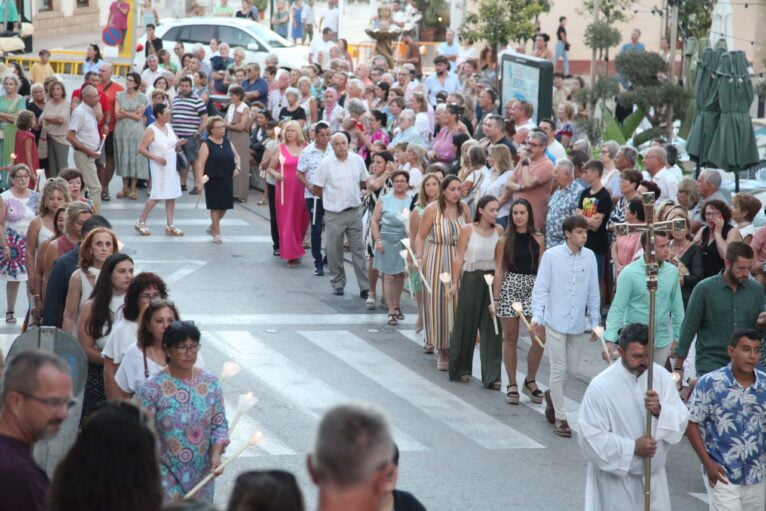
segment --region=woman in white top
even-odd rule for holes
[[[761,209],[762,204],[754,195],[743,193],[739,193],[734,196],[732,202],[732,219],[735,223],[743,241],[749,245],[756,231],[753,221],[755,217]]]
[[[116,253],[109,256],[104,263],[94,288],[91,298],[87,301],[82,309],[78,324],[78,339],[86,354],[89,363],[82,411],[81,424],[100,403],[106,400],[104,387],[102,350],[114,324],[121,319],[125,295],[133,277],[133,260],[125,253]]]
[[[408,169],[409,179],[410,195],[414,195],[415,191],[418,190],[424,174],[428,166],[428,161],[426,157],[425,149],[420,145],[408,143],[404,158],[409,165]]]
[[[107,258],[118,250],[116,235],[111,229],[100,227],[90,231],[80,245],[79,267],[70,277],[63,318],[62,329],[77,337],[78,315],[91,295],[102,267]]]
[[[602,186],[606,188],[612,199],[614,205],[621,196],[620,185],[620,178],[621,174],[620,170],[616,168],[614,161],[619,150],[619,146],[614,140],[609,140],[602,143],[599,150],[600,155],[599,160],[604,164],[604,170],[601,179]]]
[[[149,160],[150,172],[152,179],[151,193],[135,226],[140,235],[148,237],[151,233],[146,225],[148,215],[160,200],[165,200],[166,224],[165,233],[169,236],[183,236],[183,232],[174,226],[175,200],[182,195],[181,184],[176,165],[177,150],[187,141],[178,139],[171,125],[171,113],[168,107],[161,103],[153,106],[154,123],[147,127],[138,147],[138,152]]]
[[[38,215],[32,220],[27,231],[27,268],[29,275],[29,292],[33,299],[32,308],[40,311],[42,306],[40,283],[37,278],[37,272],[35,265],[39,248],[43,242],[50,239],[55,231],[54,220],[55,212],[69,202],[70,196],[67,182],[60,178],[53,178],[46,181],[38,208]],[[34,316],[29,319],[36,325]]]
[[[423,140],[427,142],[431,140],[434,129],[434,124],[428,114],[429,105],[428,104],[427,93],[420,91],[416,91],[412,96],[410,100],[410,107],[416,114],[415,122],[414,125]]]
[[[166,354],[162,347],[163,336],[171,322],[179,320],[179,314],[174,304],[166,300],[159,300],[150,303],[140,316],[138,326],[137,342],[130,346],[125,352],[118,370],[115,376],[117,396],[127,398],[131,397],[136,391],[139,385],[167,367]],[[195,367],[205,367],[202,358],[198,355]]]
[[[457,244],[457,253],[452,265],[453,284],[450,292],[452,297],[459,301],[452,334],[449,359],[449,379],[468,383],[471,379],[473,356],[477,331],[481,337],[480,352],[483,385],[494,390],[501,389],[502,336],[497,321],[490,312],[491,299],[485,276],[495,274],[495,248],[502,234],[502,229],[496,222],[499,206],[497,199],[492,196],[484,196],[478,202],[472,223],[462,227]]]
[[[478,197],[480,198],[486,195],[492,195],[498,199],[499,209],[496,223],[502,227],[507,228],[512,194],[511,190],[505,186],[508,181],[512,176],[512,172],[508,172],[513,168],[512,157],[509,148],[502,144],[496,144],[488,147],[486,165],[489,167],[490,171],[481,184]]]
[[[318,110],[316,98],[311,93],[312,84],[311,79],[307,76],[303,76],[298,80],[297,85],[301,95],[300,100],[299,98],[300,105],[304,110],[310,125],[318,122]]]
[[[482,196],[481,193],[482,186],[489,177],[491,171],[486,165],[486,153],[484,148],[478,145],[473,145],[468,151],[468,158],[467,167],[469,170],[463,180],[462,191],[463,199],[469,207],[473,216],[475,214],[478,201]]]
[[[104,363],[104,381],[107,398],[114,399],[123,396],[116,383],[115,376],[122,362],[125,352],[137,342],[137,336],[138,322],[140,315],[152,302],[167,299],[167,287],[159,276],[150,272],[142,272],[134,277],[126,293],[123,311],[123,318],[115,323],[102,351]]]

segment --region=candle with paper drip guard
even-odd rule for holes
[[[409,209],[404,208],[398,215],[404,224],[406,233],[409,237],[410,227],[410,213]]]
[[[407,237],[401,240],[402,245],[407,249],[411,256],[413,260],[413,264],[417,269],[424,287],[432,295],[432,290],[425,277],[414,253],[412,250],[410,241]]]
[[[284,206],[284,189],[285,181],[284,183],[285,178],[284,167],[285,159],[284,155],[280,152],[278,159],[280,166],[280,172],[282,176],[282,181],[280,184],[280,204]]]
[[[231,436],[238,423],[242,416],[250,410],[259,400],[254,396],[252,392],[248,392],[247,394],[241,394],[238,399],[237,412],[234,419],[231,424],[229,428],[229,436]]]
[[[453,325],[453,310],[452,297],[450,292],[452,283],[451,274],[447,272],[439,274],[439,279],[445,287],[445,293],[447,300],[448,326],[448,331],[452,331]]]
[[[529,332],[531,337],[540,345],[543,349],[545,346],[541,339],[533,331],[531,325],[523,313],[523,306],[521,302],[513,302],[511,306],[514,311],[518,314],[522,321],[525,325]]]
[[[223,366],[220,379],[221,385],[228,379],[234,376],[239,373],[241,369],[240,365],[233,361],[226,361]]]
[[[183,497],[184,500],[191,498],[200,490],[214,478],[217,472],[221,473],[227,465],[250,448],[260,444],[263,438],[263,434],[259,431],[255,431],[248,439],[247,443],[238,450],[230,457],[220,464],[216,471],[211,471],[208,475],[204,478]]]
[[[102,134],[100,144],[96,152],[101,153],[103,149],[107,135],[106,134]]]
[[[316,214],[318,202],[318,197],[314,196],[313,199],[312,219],[312,225],[316,225]]]
[[[494,311],[495,307],[493,293],[493,288],[492,288],[494,280],[494,275],[490,274],[484,275],[484,279],[487,284],[490,298],[490,303]],[[497,321],[497,317],[493,315],[493,323],[495,334],[499,336],[499,330]]]
[[[606,342],[604,338],[604,328],[600,326],[597,326],[592,329],[593,332],[600,341],[605,355],[607,363],[610,364],[614,359],[612,355],[609,351]]]
[[[410,271],[408,259],[408,250],[404,249],[400,251],[399,250],[399,254],[402,258],[404,260],[405,266],[407,273],[411,272]],[[409,289],[411,299],[414,299],[413,291],[411,283],[410,282]]]
[[[35,191],[40,191],[42,187],[41,183],[44,177],[44,169],[36,169],[35,173],[36,177],[35,182]]]
[[[209,181],[209,177],[207,175],[203,175],[201,179],[201,184],[203,188],[203,191],[200,192],[197,197],[195,205],[195,210],[199,207],[201,199],[203,194],[204,189],[204,185]]]

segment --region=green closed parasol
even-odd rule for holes
[[[690,131],[687,143],[687,152],[694,160],[701,164],[709,163],[707,153],[714,133],[718,124],[720,113],[718,97],[718,78],[716,72],[720,58],[726,51],[719,48],[714,49],[706,48],[702,54],[697,73],[696,92],[697,114]]]
[[[749,110],[754,98],[752,81],[749,75],[744,52],[735,51],[724,54],[720,59],[717,67],[720,116],[707,153],[707,160],[721,169],[735,173],[736,186],[735,191],[739,191],[739,172],[760,162]]]

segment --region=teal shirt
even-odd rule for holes
[[[646,262],[641,258],[631,263],[622,270],[618,278],[616,292],[607,317],[604,338],[610,342],[616,342],[618,338],[618,331],[624,324],[635,323],[649,324],[649,294],[646,284]],[[674,339],[678,339],[684,317],[684,310],[678,270],[672,264],[664,263],[659,266],[658,275],[658,287],[655,300],[655,328],[654,336],[656,349],[668,346]]]
[[[727,349],[732,333],[738,329],[757,329],[757,317],[764,309],[766,298],[763,287],[753,279],[749,279],[734,292],[724,279],[722,272],[700,282],[693,290],[687,306],[687,313],[682,327],[676,354],[682,358],[686,358],[692,341],[696,334],[696,372],[701,375],[726,366],[730,361]]]

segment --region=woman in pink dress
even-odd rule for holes
[[[300,154],[305,144],[300,124],[296,121],[287,122],[282,131],[282,138],[283,142],[279,147],[279,158],[274,158],[269,171],[277,181],[275,193],[277,222],[279,234],[280,257],[288,262],[288,267],[293,267],[299,264],[301,258],[304,254],[303,241],[309,221],[304,199],[304,187],[297,178],[297,165]]]

